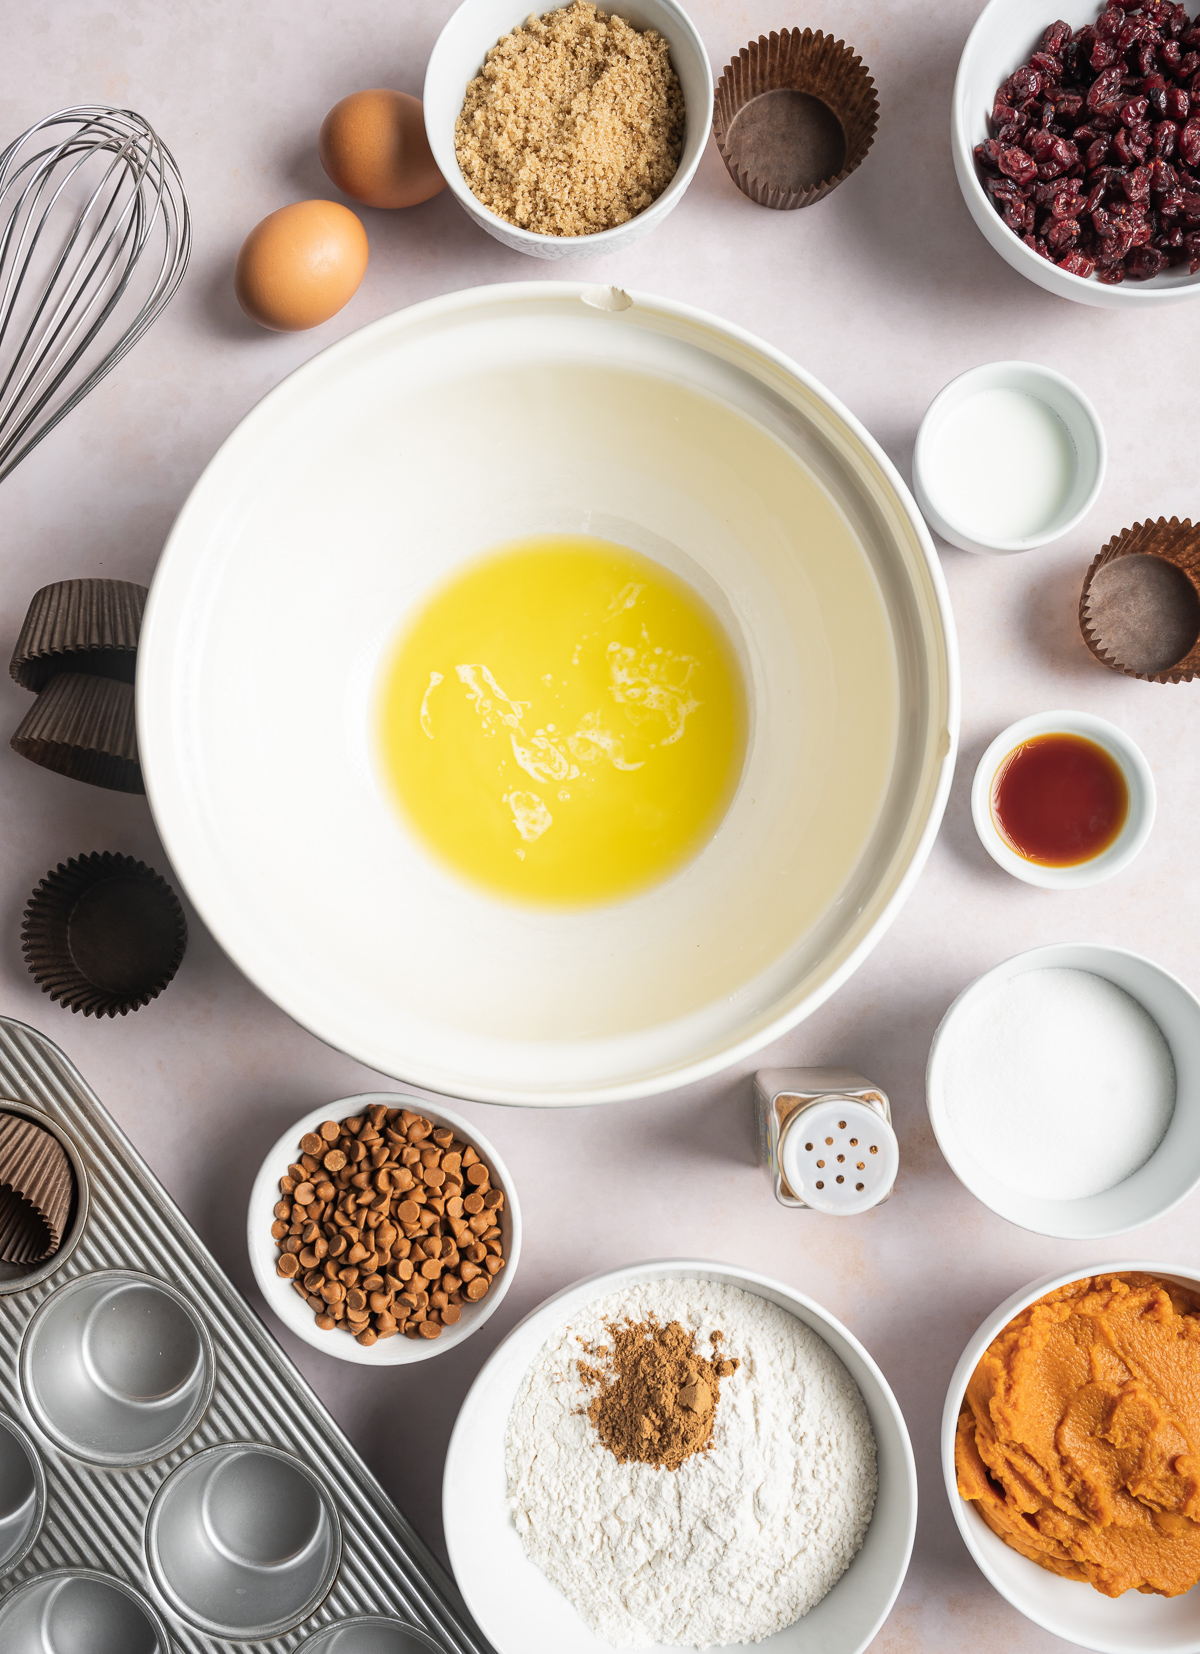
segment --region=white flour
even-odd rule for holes
[[[506,1455],[510,1508],[527,1553],[600,1636],[621,1648],[660,1644],[697,1648],[759,1641],[797,1620],[827,1594],[861,1546],[872,1513],[877,1486],[875,1442],[861,1394],[825,1342],[792,1315],[759,1297],[719,1283],[683,1276],[618,1292],[586,1307],[546,1343],[521,1384],[509,1420]],[[584,1410],[593,1395],[577,1374],[582,1344],[607,1344],[605,1323],[651,1316],[692,1329],[706,1354],[713,1329],[725,1334],[720,1352],[742,1361],[734,1376],[721,1381],[712,1449],[689,1458],[674,1472],[640,1463],[621,1464],[601,1442]]]

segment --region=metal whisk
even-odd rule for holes
[[[32,127],[0,153],[0,480],[7,476],[44,436],[119,362],[155,321],[180,285],[189,258],[191,234],[186,196],[176,162],[148,123],[133,111],[83,104],[55,113]]]

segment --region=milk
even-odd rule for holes
[[[1067,426],[1045,402],[1027,392],[1006,388],[981,390],[949,411],[934,436],[928,470],[928,488],[944,518],[968,535],[989,542],[1017,540],[1046,531],[1063,512],[1077,477],[1077,453]]]

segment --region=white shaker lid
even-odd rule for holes
[[[893,1128],[881,1114],[865,1103],[843,1096],[829,1095],[800,1110],[788,1123],[781,1147],[781,1171],[796,1196],[810,1208],[832,1215],[857,1215],[877,1205],[891,1192],[899,1165],[899,1145]]]

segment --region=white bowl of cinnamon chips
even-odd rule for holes
[[[365,1365],[392,1366],[425,1359],[460,1344],[490,1318],[508,1289],[521,1252],[521,1217],[510,1175],[493,1147],[465,1118],[399,1093],[369,1093],[330,1103],[301,1118],[283,1134],[264,1160],[250,1196],[247,1242],[256,1282],[274,1313],[304,1342],[341,1359]]]

